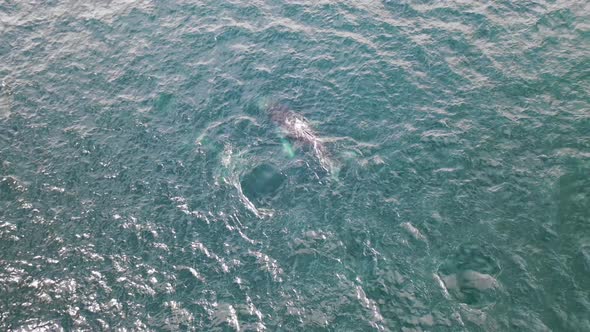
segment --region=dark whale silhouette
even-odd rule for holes
[[[283,104],[275,103],[270,106],[267,110],[271,120],[278,125],[286,136],[294,140],[310,147],[313,151],[323,169],[331,173],[333,169],[333,162],[330,160],[328,151],[314,130],[305,117],[289,109],[289,107]]]

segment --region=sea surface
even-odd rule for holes
[[[590,331],[590,2],[581,0],[497,1],[264,0],[234,1],[137,0],[85,1],[63,0],[1,0],[0,9],[0,331]]]

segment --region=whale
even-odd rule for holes
[[[294,141],[309,147],[313,152],[322,168],[328,173],[332,173],[334,169],[334,164],[330,157],[329,153],[321,139],[306,118],[290,109],[287,105],[276,103],[268,107],[267,112],[272,122],[276,124],[281,130],[284,136]],[[292,148],[283,141],[283,145],[287,153],[293,158],[294,154]]]

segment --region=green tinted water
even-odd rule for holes
[[[66,1],[26,2],[9,1],[0,4],[0,330],[161,330],[508,331],[590,331],[590,218],[589,7],[584,1],[497,2],[351,1],[116,1],[86,4]],[[324,149],[319,153],[268,116],[268,102],[277,102],[302,117]]]

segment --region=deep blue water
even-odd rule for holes
[[[0,331],[128,330],[269,331],[590,331],[590,4],[586,1],[175,1],[156,0],[70,1],[6,1],[0,2]]]

